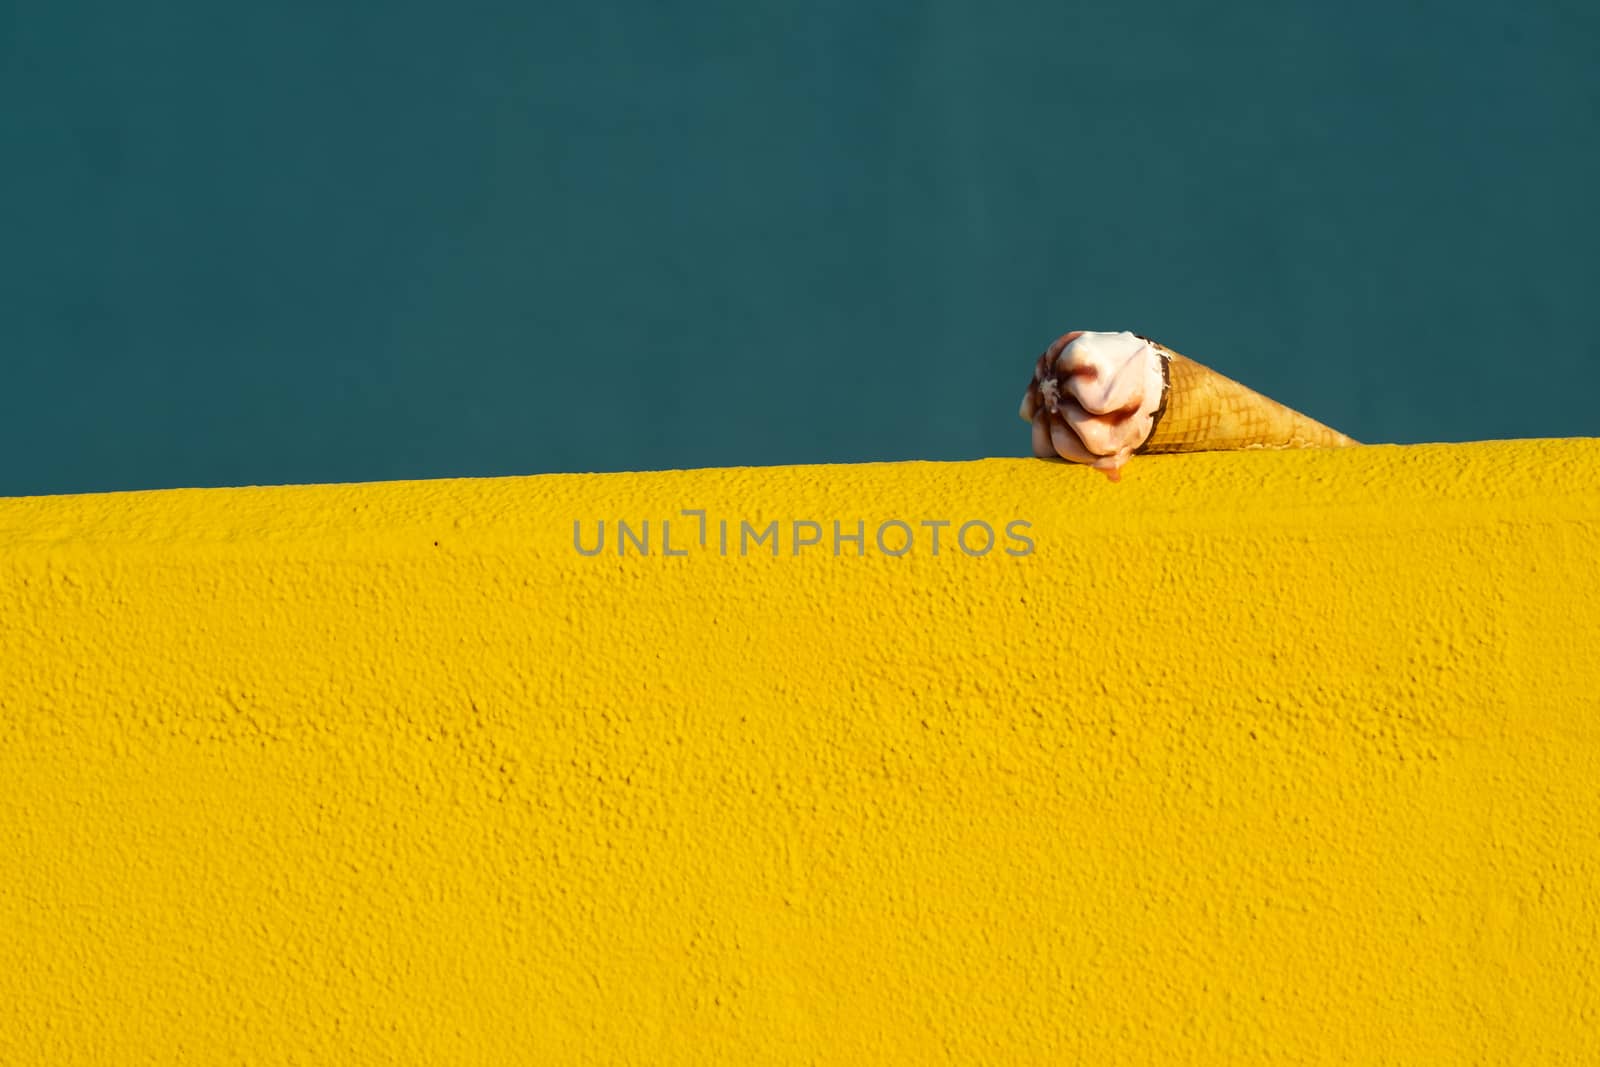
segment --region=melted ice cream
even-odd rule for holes
[[[1121,468],[1152,432],[1154,414],[1161,404],[1164,385],[1161,353],[1148,342],[1128,332],[1078,332],[1062,335],[1041,358],[1021,413],[1034,424],[1034,453],[1088,463],[1118,481]]]

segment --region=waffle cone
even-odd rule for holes
[[[1165,359],[1167,380],[1165,395],[1152,432],[1138,453],[1174,453],[1223,450],[1338,447],[1358,444],[1353,439],[1163,346],[1157,345]]]

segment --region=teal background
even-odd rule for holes
[[[1596,435],[1600,149],[1600,8],[1587,0],[1484,2],[935,2],[473,4],[0,1],[0,495],[160,487],[1028,454],[1028,430],[1014,412],[1037,353],[1069,327],[1148,333],[1366,441]]]

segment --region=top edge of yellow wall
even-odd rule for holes
[[[968,511],[1068,510],[1089,523],[1152,515],[1268,520],[1273,514],[1356,509],[1371,514],[1445,508],[1592,510],[1600,494],[1600,438],[1559,438],[1272,452],[1237,452],[1135,457],[1117,485],[1089,468],[1053,461],[1004,457],[955,462],[920,461],[431,479],[427,480],[123,491],[106,493],[0,498],[0,552],[67,543],[161,545],[338,537],[444,526],[456,534],[515,533],[534,521],[670,517],[692,508],[734,508],[749,517],[836,517],[844,508],[886,517],[899,511],[958,502]]]

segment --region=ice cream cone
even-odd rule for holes
[[[1137,453],[1169,453],[1253,449],[1283,449],[1351,446],[1359,442],[1202,365],[1152,341],[1163,357],[1166,389],[1151,432]]]
[[[1032,425],[1033,455],[1089,464],[1115,481],[1133,454],[1351,446],[1358,442],[1153,341],[1130,332],[1078,331],[1063,334],[1041,354],[1018,414]]]

